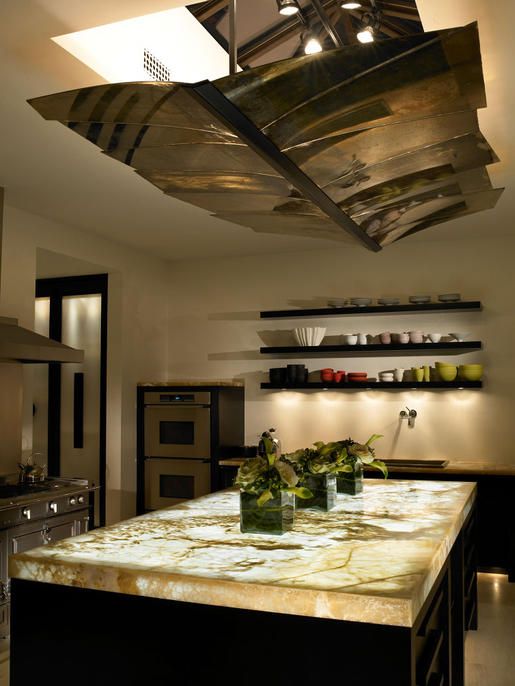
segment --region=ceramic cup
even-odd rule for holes
[[[379,336],[381,344],[390,344],[392,340],[392,338],[390,332],[384,332],[379,335]]]
[[[362,333],[358,333],[357,336],[358,340],[358,344],[362,345],[366,345],[367,343],[367,334]]]
[[[334,373],[334,382],[339,383],[343,382],[345,379],[345,371],[339,370],[335,372]]]
[[[282,384],[286,383],[287,376],[286,373],[287,371],[285,366],[280,368],[273,368],[269,369],[269,375],[270,383],[275,384]]]
[[[394,379],[397,382],[401,382],[403,381],[404,373],[405,370],[402,368],[396,368],[393,373]]]
[[[327,382],[332,382],[334,378],[334,370],[330,368],[326,368],[321,370],[321,380]]]
[[[430,366],[428,365],[424,365],[423,367],[424,375],[423,373],[423,378],[424,382],[429,382],[430,380]]]
[[[442,335],[441,333],[429,333],[428,336],[429,340],[433,343],[437,343],[441,341]]]
[[[422,382],[424,379],[424,369],[422,368],[412,368],[413,381]]]
[[[410,342],[410,334],[406,332],[404,332],[399,334],[398,335],[398,339],[399,343],[404,344],[406,344]]]
[[[410,331],[409,334],[410,342],[413,343],[423,343],[423,333],[419,331]]]
[[[347,345],[356,345],[358,341],[358,336],[354,334],[344,334],[343,337],[344,343]]]

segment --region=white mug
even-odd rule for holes
[[[403,380],[404,372],[405,370],[401,368],[395,368],[393,374],[394,374],[394,378],[396,382],[402,382]]]
[[[359,333],[357,334],[358,338],[358,344],[362,345],[366,345],[367,343],[367,334],[361,333]]]

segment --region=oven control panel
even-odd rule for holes
[[[42,493],[32,501],[28,501],[18,505],[14,503],[8,508],[0,510],[0,529],[54,516],[60,515],[83,509],[89,505],[89,495],[87,491],[63,495],[57,495],[49,494],[47,499]]]

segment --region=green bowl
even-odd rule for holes
[[[438,373],[442,381],[447,382],[451,382],[455,380],[457,376],[458,371],[456,366],[449,365],[447,366],[440,366],[438,369]]]
[[[472,364],[468,365],[459,365],[459,375],[461,379],[468,381],[477,381],[481,380],[483,373],[483,365],[479,364]]]

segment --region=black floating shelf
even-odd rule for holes
[[[303,384],[292,386],[278,384],[274,384],[266,382],[261,383],[261,389],[278,390],[338,390],[342,391],[359,390],[403,390],[436,389],[450,390],[461,389],[475,389],[482,388],[482,381],[462,381],[444,382],[440,381],[420,382],[378,382],[371,380],[363,382],[348,382],[338,383],[316,382],[307,382]]]
[[[378,314],[387,315],[393,313],[403,314],[448,311],[482,311],[482,305],[480,301],[457,301],[459,302],[445,303],[408,304],[387,306],[379,305],[364,307],[359,307],[355,306],[335,308],[331,307],[324,308],[276,310],[259,312],[262,319],[275,318],[290,318],[356,315]]]
[[[465,341],[461,342],[417,343],[400,344],[400,343],[384,344],[348,345],[293,346],[261,347],[260,354],[283,354],[303,356],[324,356],[336,354],[340,356],[399,356],[399,352],[403,355],[418,355],[431,354],[436,352],[444,354],[461,354],[472,351],[481,350],[482,346],[481,341]]]

